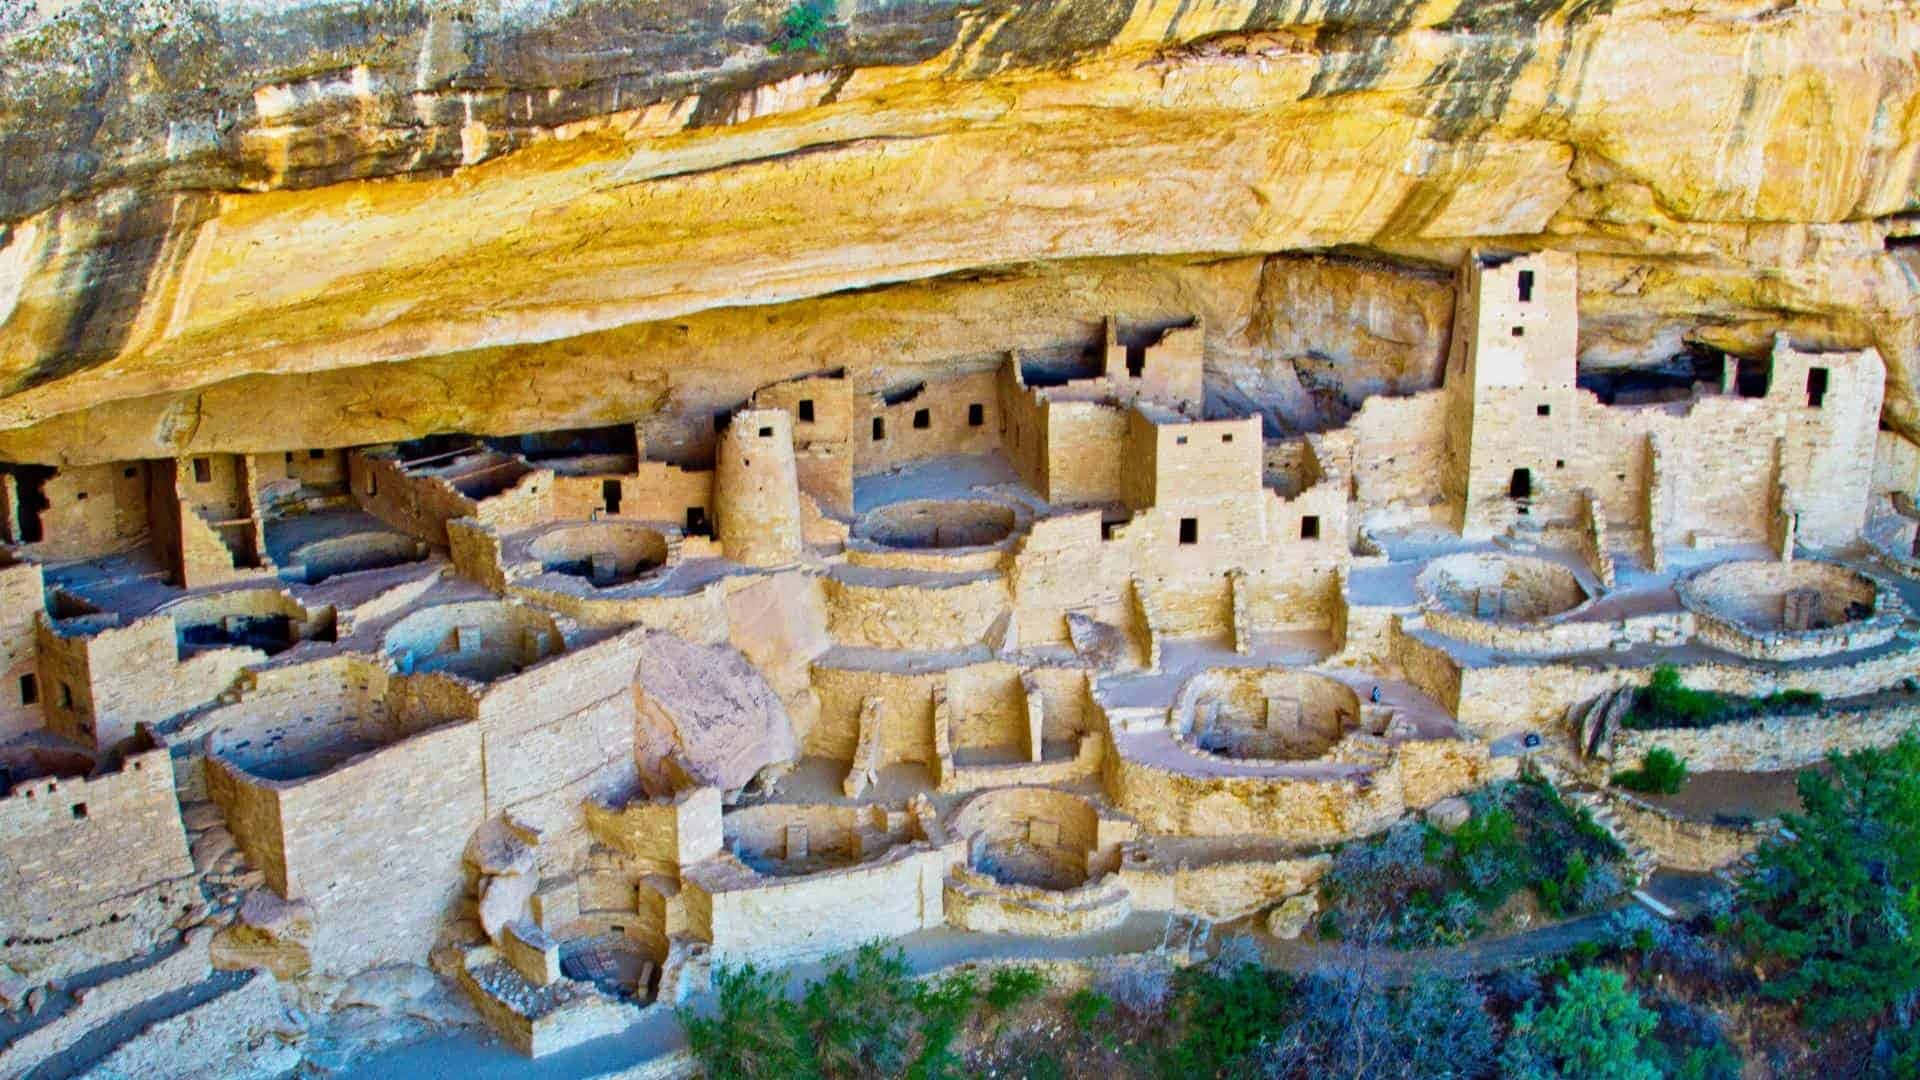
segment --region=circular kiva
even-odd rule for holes
[[[1250,761],[1307,761],[1325,756],[1360,721],[1360,705],[1357,693],[1343,682],[1313,672],[1254,668],[1213,668],[1196,675],[1184,685],[1175,703],[1174,716],[1178,736],[1193,748],[1222,757]]]
[[[890,504],[870,511],[861,517],[853,530],[853,537],[881,547],[910,550],[944,550],[986,547],[1000,543],[1012,534],[1018,521],[1014,509],[1008,505],[988,500],[948,500],[922,499]]]
[[[517,672],[563,650],[563,638],[552,617],[539,609],[503,601],[482,600],[439,605],[417,610],[394,624],[384,636],[383,651],[402,672],[447,672],[480,682],[489,682]]]
[[[1591,598],[1573,571],[1558,563],[1533,557],[1483,553],[1463,553],[1435,559],[1416,577],[1416,589],[1423,607],[1475,619],[1507,623],[1537,622],[1572,612]]]
[[[546,572],[582,578],[599,588],[631,583],[656,571],[669,562],[669,539],[659,530],[630,522],[604,521],[563,526],[552,529],[531,540],[526,547],[527,556],[538,561]]]
[[[1701,639],[1714,646],[1754,659],[1792,660],[1873,647],[1890,640],[1904,620],[1907,609],[1891,587],[1872,575],[1835,563],[1813,560],[1796,560],[1791,562],[1739,561],[1706,568],[1681,580],[1675,588],[1684,607],[1694,614]]]
[[[1089,860],[1098,846],[1099,814],[1092,804],[1082,797],[1056,789],[1033,787],[1012,787],[985,792],[970,799],[956,813],[951,823],[952,831],[966,840],[969,867],[1002,883],[1051,890],[1070,890],[1087,882],[1091,878]]]

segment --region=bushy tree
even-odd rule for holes
[[[1553,1004],[1537,1009],[1530,1003],[1514,1018],[1513,1028],[1502,1056],[1502,1073],[1513,1080],[1659,1080],[1660,1070],[1650,1061],[1644,1045],[1659,1020],[1627,986],[1621,974],[1595,967],[1573,973],[1558,991]]]
[[[815,1075],[812,1059],[793,1004],[784,995],[784,978],[777,972],[765,972],[750,965],[739,967],[722,966],[715,971],[716,1008],[710,1017],[683,1011],[681,1018],[691,1049],[711,1080],[750,1080]]]
[[[1798,787],[1803,813],[1782,815],[1787,832],[1760,847],[1755,870],[1741,888],[1740,940],[1764,963],[1770,976],[1763,989],[1770,997],[1801,1004],[1804,1019],[1816,1027],[1875,1018],[1920,989],[1920,835],[1920,738],[1911,732],[1893,747],[1830,756],[1832,778],[1811,770],[1800,773]]]
[[[1476,982],[1426,972],[1404,988],[1388,988],[1366,964],[1342,963],[1305,980],[1298,993],[1295,1018],[1261,1053],[1262,1073],[1274,1080],[1301,1080],[1334,1076],[1356,1080],[1467,1080],[1488,1075],[1495,1061],[1496,1032],[1484,996]]]

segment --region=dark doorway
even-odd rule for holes
[[[1829,387],[1829,369],[1822,367],[1809,368],[1806,389],[1808,408],[1819,409],[1823,407],[1824,399]]]
[[[1142,345],[1127,345],[1126,350],[1126,365],[1129,377],[1137,379],[1143,376],[1146,360],[1146,347]]]
[[[620,481],[615,479],[603,480],[602,487],[603,506],[606,513],[610,515],[616,515],[620,512],[622,490]]]
[[[1198,523],[1196,518],[1181,518],[1179,528],[1179,543],[1185,545],[1197,544],[1198,540]]]
[[[1520,302],[1531,302],[1534,284],[1534,272],[1530,270],[1521,270],[1518,274],[1518,294]]]
[[[686,511],[684,533],[689,536],[711,536],[711,528],[706,509],[702,507],[688,507]]]
[[[1531,474],[1529,469],[1519,468],[1512,471],[1509,487],[1509,497],[1516,499],[1526,499],[1531,497]]]

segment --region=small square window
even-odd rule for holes
[[[758,431],[759,438],[772,438],[774,431],[772,426],[761,426]]]
[[[1320,520],[1318,515],[1304,515],[1301,520],[1300,529],[1300,538],[1306,540],[1318,539],[1320,535]]]
[[[1184,446],[1188,444],[1188,437],[1184,435],[1176,436],[1176,444]]]
[[[1189,545],[1198,543],[1198,523],[1197,518],[1181,518],[1179,526],[1179,543],[1183,545]]]
[[[930,429],[930,409],[923,408],[915,411],[912,420],[912,428],[920,430]]]
[[[873,441],[882,441],[885,437],[885,423],[884,418],[876,417],[872,419],[871,428],[871,437]]]
[[[1554,466],[1558,469],[1564,469],[1566,465],[1565,459],[1557,459]]]
[[[75,819],[85,819],[89,816],[86,803],[76,803],[71,805],[71,816]]]
[[[1551,406],[1548,404],[1538,404],[1536,407],[1536,415],[1543,417],[1551,416]]]
[[[984,425],[984,405],[980,403],[971,403],[968,407],[968,423],[970,427],[979,427]]]
[[[1515,326],[1511,328],[1511,336],[1517,338],[1524,337],[1524,327],[1520,326]]]
[[[319,460],[324,458],[326,453],[325,449],[316,448],[308,449],[308,456],[310,460]]]
[[[199,483],[205,483],[210,482],[211,476],[210,462],[205,458],[195,458],[193,464],[194,480]]]
[[[88,493],[83,491],[76,493],[76,501],[85,501],[88,497]]]
[[[137,473],[136,467],[132,466],[128,466],[123,469],[123,477],[131,479],[135,477]]]
[[[1224,433],[1221,438],[1221,442],[1224,444],[1229,444],[1233,442],[1233,433]]]
[[[798,402],[797,415],[799,421],[807,423],[813,422],[815,418],[814,409],[814,403],[812,399],[803,399]]]

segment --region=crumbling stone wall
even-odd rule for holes
[[[43,725],[43,699],[46,692],[39,673],[37,626],[45,611],[44,578],[40,564],[28,562],[9,563],[0,555],[0,742]]]

